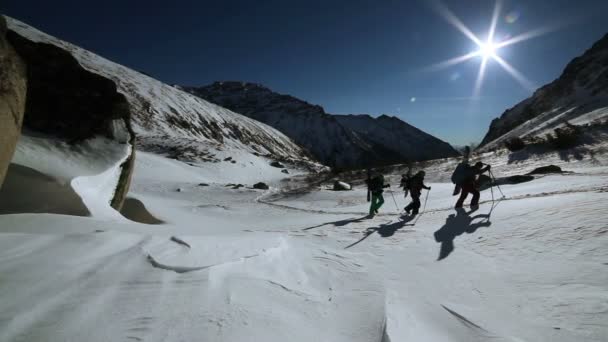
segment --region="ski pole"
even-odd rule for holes
[[[398,206],[392,190],[390,191],[392,192],[390,192],[393,199],[394,203],[396,207],[397,212],[398,212],[399,214],[400,210]]]
[[[428,199],[429,198],[430,190],[427,190],[427,194],[425,198],[425,201],[423,207],[422,213],[424,213],[425,212]]]
[[[427,193],[423,207],[423,209],[417,217],[415,221],[411,224],[414,225],[415,225],[419,219],[425,212],[428,199],[430,192],[430,190],[428,190]]]
[[[506,197],[503,192],[496,180],[496,179],[491,169],[490,168],[489,172],[497,187],[497,188],[500,192],[503,198],[505,198]]]
[[[490,188],[491,190],[492,203],[494,203],[495,199],[494,200],[494,195],[493,188],[495,184],[495,182],[496,181],[492,180],[492,183]]]

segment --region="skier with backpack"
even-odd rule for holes
[[[383,194],[384,188],[390,187],[390,184],[384,184],[384,177],[380,172],[376,172],[372,175],[368,169],[368,177],[366,181],[367,186],[368,190],[367,197],[368,202],[371,202],[370,206],[369,215],[370,218],[375,216],[380,208],[384,202]]]
[[[473,193],[473,197],[470,203],[471,208],[475,209],[478,205],[480,196],[478,176],[492,168],[489,164],[484,167],[482,162],[478,162],[473,166],[463,162],[457,167],[452,176],[452,180],[457,186],[461,188],[461,194],[454,208],[462,208],[463,204],[469,193]]]
[[[453,193],[453,197],[459,194],[461,190],[460,184],[461,184],[463,180],[458,178],[463,174],[468,167],[470,167],[469,162],[470,151],[470,147],[466,145],[463,156],[463,160],[458,165],[452,175],[452,181],[455,185]]]
[[[403,188],[404,192],[404,198],[407,198],[408,196],[409,190],[409,186],[408,186],[410,178],[412,177],[411,172],[412,174],[411,167],[410,165],[406,174],[402,174],[401,182],[400,183],[400,187]]]
[[[409,179],[406,185],[412,199],[412,200],[404,209],[409,216],[411,210],[411,215],[414,216],[418,214],[421,205],[420,198],[422,189],[426,189],[430,191],[431,187],[426,186],[424,183],[425,171],[420,171],[415,175]]]

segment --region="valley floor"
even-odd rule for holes
[[[151,214],[166,224],[146,225],[124,220],[45,214],[0,214],[0,341],[464,341],[607,341],[608,333],[608,165],[573,163],[561,166],[573,174],[540,176],[528,183],[501,186],[505,200],[496,189],[481,192],[483,203],[477,212],[453,210],[452,186],[440,174],[428,176],[431,187],[425,212],[415,219],[403,218],[396,212],[407,204],[401,192],[387,192],[381,214],[372,219],[365,218],[368,205],[363,187],[341,193],[320,189],[300,195],[280,196],[278,187],[266,192],[243,188],[235,190],[217,182],[204,186],[179,174],[181,163],[140,152],[130,195],[143,203]],[[527,171],[532,164],[513,164],[511,170]],[[435,166],[436,170],[450,169],[448,164]],[[394,190],[397,174],[391,178]]]

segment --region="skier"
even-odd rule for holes
[[[384,201],[383,194],[383,189],[391,186],[388,184],[384,184],[384,176],[380,173],[377,172],[372,175],[368,170],[368,177],[366,181],[368,188],[368,192],[367,196],[369,202],[371,202],[370,206],[369,215],[370,218],[375,216],[378,212],[379,208],[383,205]]]
[[[407,184],[412,200],[404,209],[409,216],[411,210],[411,215],[414,216],[418,214],[421,205],[420,200],[421,193],[422,189],[431,190],[431,187],[426,186],[424,183],[425,172],[420,170],[417,174],[410,178],[408,184]]]
[[[487,165],[483,168],[483,163],[478,162],[473,166],[468,165],[462,170],[462,174],[460,177],[462,180],[457,184],[462,190],[461,194],[454,208],[462,208],[464,202],[469,193],[473,193],[473,197],[470,203],[471,208],[476,209],[478,206],[480,195],[479,189],[478,175],[490,170],[491,166]]]
[[[469,163],[470,149],[467,145],[464,152],[463,159],[458,165],[453,173],[451,177],[452,182],[456,185],[453,192],[453,197],[459,194],[461,190],[460,184],[464,181],[463,177],[466,171],[465,170],[470,167]]]
[[[412,176],[411,173],[411,166],[409,166],[406,174],[402,174],[401,182],[400,183],[400,187],[403,188],[404,192],[404,198],[407,198],[409,191],[409,182]]]

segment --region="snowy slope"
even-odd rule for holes
[[[387,129],[384,118],[372,120],[367,116],[339,116],[327,114],[322,107],[308,103],[292,96],[279,94],[259,84],[240,82],[216,82],[206,87],[180,87],[195,95],[277,128],[309,151],[319,160],[328,165],[351,168],[362,168],[370,165],[397,163],[413,159],[422,160],[452,156],[456,154],[449,145],[397,119],[392,119],[392,128]],[[357,122],[363,120],[371,128],[362,130]]]
[[[335,115],[336,119],[344,126],[350,128],[361,136],[377,145],[385,146],[395,154],[399,155],[404,160],[426,160],[443,158],[457,156],[458,154],[451,145],[436,138],[397,118],[384,115],[374,118],[368,115]]]
[[[594,120],[606,120],[608,112],[608,33],[581,56],[576,58],[568,64],[561,76],[553,82],[538,89],[531,98],[525,100],[503,113],[500,118],[493,120],[488,131],[480,146],[481,150],[488,150],[500,146],[509,139],[515,137],[524,137],[542,136],[567,121],[578,124],[589,123],[592,116]]]
[[[120,92],[126,95],[131,107],[133,127],[137,135],[139,148],[165,154],[183,160],[197,162],[206,161],[219,162],[229,157],[237,160],[248,159],[248,164],[232,165],[226,162],[225,168],[259,168],[268,162],[259,155],[275,159],[309,162],[306,153],[283,134],[266,125],[210,103],[137,72],[103,58],[83,49],[43,33],[15,19],[7,18],[9,29],[32,41],[50,43],[69,51],[85,68],[115,81]]]
[[[168,223],[158,226],[56,215],[0,215],[0,273],[8,275],[0,284],[0,340],[5,341],[303,341],[361,342],[378,341],[464,342],[477,341],[605,341],[608,337],[608,277],[605,271],[608,254],[608,236],[604,214],[608,208],[608,164],[604,155],[600,164],[568,163],[574,174],[541,177],[529,183],[501,187],[507,197],[491,210],[489,189],[482,194],[483,205],[476,213],[455,216],[451,184],[439,182],[436,173],[453,165],[443,161],[429,171],[430,194],[426,210],[416,223],[401,221],[387,191],[382,214],[373,219],[363,219],[367,206],[363,187],[345,193],[318,189],[304,195],[283,197],[268,203],[269,194],[246,189],[232,190],[219,185],[200,187],[190,178],[191,166],[142,152],[134,175],[132,195],[143,201],[150,211]],[[486,158],[496,164],[497,177],[507,169],[507,155]],[[525,172],[537,162],[509,166],[512,172]],[[394,194],[399,208],[406,204],[400,193]],[[176,174],[168,183],[163,175]],[[442,250],[448,255],[437,261]],[[471,225],[470,217],[480,215]],[[388,177],[394,184],[397,174]],[[174,192],[176,185],[185,191]]]

